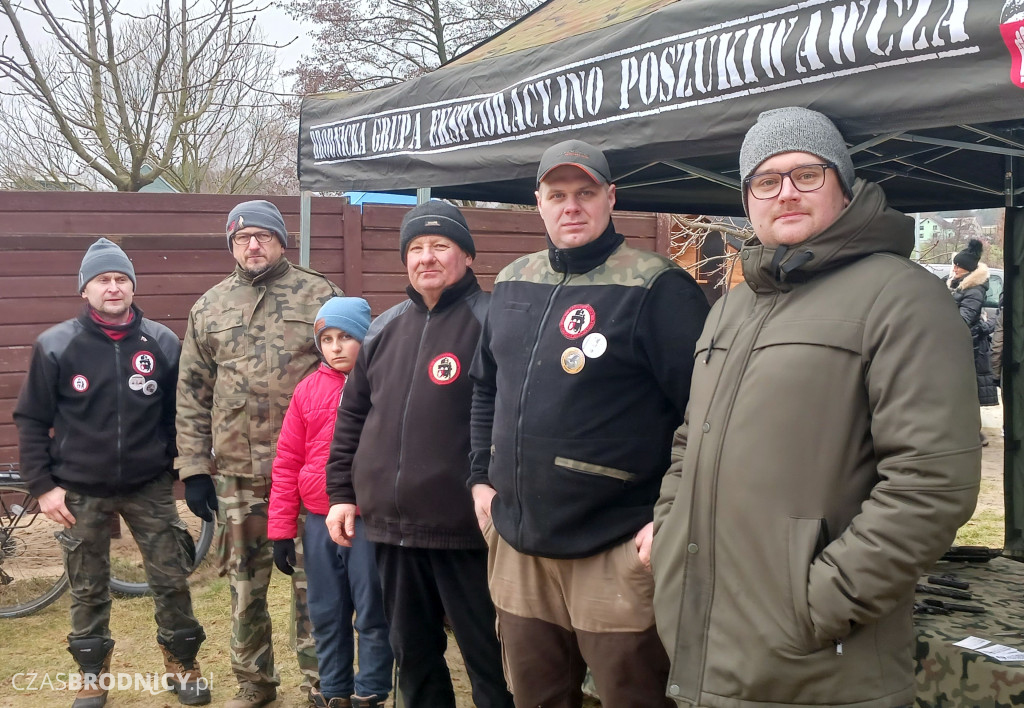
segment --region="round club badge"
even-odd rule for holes
[[[142,389],[145,385],[146,381],[145,377],[140,374],[134,374],[129,377],[128,381],[128,385],[130,389],[134,391],[138,391]]]
[[[83,375],[74,375],[71,380],[71,385],[74,390],[80,393],[83,393],[87,391],[89,387],[89,380]]]
[[[444,353],[435,358],[429,365],[429,375],[432,382],[439,385],[445,385],[454,382],[459,376],[461,372],[461,365],[458,358],[452,353]]]
[[[155,364],[155,360],[152,354],[147,351],[140,351],[133,356],[132,363],[133,369],[140,374],[148,376],[154,374]]]
[[[586,336],[583,341],[581,347],[586,356],[590,358],[598,358],[604,354],[607,349],[607,339],[603,334],[594,332]]]
[[[576,347],[570,347],[565,350],[561,356],[561,363],[563,370],[570,374],[576,374],[582,371],[586,362],[586,358],[582,350]]]
[[[596,320],[595,310],[590,305],[584,304],[577,304],[568,308],[561,319],[560,324],[560,330],[563,335],[570,339],[576,339],[585,336],[594,327]]]
[[[152,380],[148,380],[142,388],[143,393],[148,396],[153,395],[157,391],[158,387],[157,381]]]

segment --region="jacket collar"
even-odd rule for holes
[[[460,301],[474,292],[481,289],[471,268],[467,268],[466,272],[461,279],[443,291],[437,303],[430,312],[437,312],[443,310]],[[426,312],[428,309],[420,293],[414,289],[412,285],[407,285],[406,292],[417,309]]]
[[[616,232],[611,218],[606,229],[594,240],[578,247],[567,249],[558,249],[547,235],[549,263],[555,272],[579,274],[587,272],[598,266],[602,265],[607,259],[624,241],[624,237]]]
[[[91,308],[87,302],[83,307],[78,318],[84,325],[90,328],[102,333],[104,329],[116,332],[129,332],[139,328],[143,318],[143,312],[134,302],[130,307],[133,314],[131,320],[123,324],[101,324],[94,319],[91,314]]]
[[[741,249],[741,262],[746,283],[756,292],[789,291],[794,284],[807,281],[819,274],[852,262],[870,254],[886,252],[909,257],[914,246],[914,231],[912,219],[888,207],[884,192],[877,184],[858,179],[854,186],[852,200],[836,220],[822,232],[797,245],[772,248],[761,243],[755,235]]]
[[[291,264],[283,255],[279,262],[266,271],[260,274],[254,278],[237,263],[234,272],[238,279],[244,283],[253,286],[264,285],[274,281],[285,273],[291,268]]]
[[[320,368],[321,372],[334,378],[340,378],[343,382],[347,380],[348,374],[335,370],[325,362],[321,360],[319,369]]]
[[[951,276],[947,282],[950,289],[963,291],[975,286],[985,286],[990,276],[988,266],[984,263],[980,263],[975,270],[968,273],[959,280],[955,279]]]

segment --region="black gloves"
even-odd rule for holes
[[[210,475],[201,474],[189,477],[184,480],[185,488],[185,499],[189,508],[196,516],[205,521],[212,522],[214,518],[214,513],[219,509],[214,484]]]
[[[296,559],[295,543],[294,539],[273,540],[273,557],[275,566],[283,573],[290,576],[294,573],[294,566]]]

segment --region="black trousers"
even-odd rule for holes
[[[443,619],[447,616],[461,650],[472,687],[473,700],[477,708],[513,708],[513,699],[506,687],[501,660],[501,652],[495,629],[495,612],[487,584],[487,550],[445,550],[401,547],[387,544],[375,544],[377,564],[383,590],[385,611],[390,627],[390,641],[399,670],[399,685],[406,708],[455,708],[455,701],[450,674],[443,654],[448,644]]]

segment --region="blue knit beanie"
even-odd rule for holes
[[[361,343],[365,336],[370,323],[371,316],[369,303],[364,299],[357,297],[333,297],[324,304],[318,312],[314,324],[314,333],[317,349],[320,350],[319,336],[325,329],[333,327],[342,330],[357,340]]]
[[[126,274],[133,284],[133,289],[137,286],[134,268],[129,258],[119,246],[106,238],[100,238],[89,247],[81,263],[78,280],[78,293],[82,292],[87,283],[98,275],[109,272],[116,272]]]

